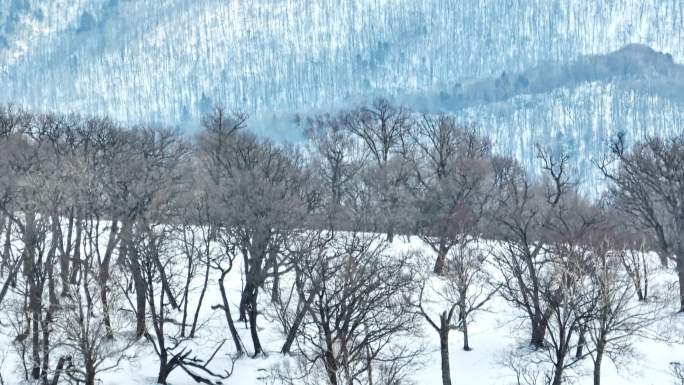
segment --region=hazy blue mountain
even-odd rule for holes
[[[296,136],[299,128],[294,117],[356,105],[377,96],[386,96],[425,111],[448,111],[490,133],[501,151],[516,154],[529,163],[535,141],[574,149],[582,169],[601,152],[605,138],[622,129],[638,136],[651,132],[681,132],[684,93],[684,41],[684,0],[422,0],[49,0],[0,0],[0,101],[11,101],[36,109],[108,114],[128,123],[152,121],[190,125],[215,102],[248,112],[259,131],[278,136]]]
[[[571,88],[580,87],[587,83],[597,82],[612,83],[624,89],[640,90],[665,97],[676,99],[684,99],[684,67],[675,63],[671,55],[658,52],[644,45],[631,44],[619,50],[605,55],[586,56],[564,63],[545,63],[517,73],[502,72],[499,76],[459,84],[450,90],[442,90],[439,95],[440,103],[443,108],[459,109],[467,107],[508,100],[519,95],[534,95],[548,93],[560,88]]]

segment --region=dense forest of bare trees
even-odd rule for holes
[[[0,312],[24,380],[42,384],[97,383],[99,376],[138,354],[141,345],[157,356],[159,384],[166,384],[171,373],[183,372],[200,384],[223,384],[237,366],[216,363],[219,356],[234,362],[270,354],[262,343],[260,325],[266,316],[282,326],[282,354],[296,356],[298,364],[269,374],[275,384],[404,384],[422,351],[411,339],[427,325],[440,339],[443,385],[451,385],[449,331],[458,330],[463,336],[463,350],[472,349],[467,326],[495,296],[510,304],[527,329],[530,361],[544,369],[538,378],[519,360],[509,360],[520,384],[564,384],[576,363],[592,362],[594,385],[600,385],[603,359],[618,357],[629,349],[630,337],[657,320],[659,307],[673,306],[649,295],[651,269],[644,256],[656,251],[665,267],[673,264],[679,276],[680,305],[672,311],[684,311],[684,137],[650,138],[627,145],[633,138],[618,135],[597,167],[605,176],[606,193],[599,197],[585,197],[567,155],[537,146],[538,170],[526,170],[514,159],[493,153],[489,139],[474,127],[461,127],[449,116],[422,115],[380,99],[366,106],[310,120],[304,145],[278,144],[249,133],[246,115],[217,108],[204,118],[202,128],[192,136],[159,126],[124,127],[106,118],[31,113],[13,106],[0,107]],[[394,238],[413,235],[424,241],[431,253],[397,253],[390,248]],[[198,337],[206,321],[199,314],[211,308],[225,322],[221,333]],[[227,279],[238,272],[241,282],[239,298],[227,288]],[[206,302],[208,290],[220,291],[220,303]],[[249,331],[248,337],[238,332],[242,322]]]

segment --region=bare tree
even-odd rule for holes
[[[181,223],[178,230],[179,242],[186,259],[186,276],[183,294],[183,318],[181,328],[181,335],[185,336],[187,327],[190,326],[189,337],[193,338],[197,329],[200,313],[209,284],[211,264],[212,257],[215,251],[217,232],[216,225],[211,220],[208,195],[206,191],[199,189],[181,204],[188,206],[181,207]],[[193,289],[192,285],[195,278],[201,278],[202,284],[196,306],[192,312],[190,299]],[[188,321],[191,316],[193,321]]]
[[[308,310],[305,325],[301,327],[297,339],[307,372],[319,368],[323,370],[327,384],[374,383],[383,371],[374,372],[381,367],[389,368],[386,364],[395,364],[395,369],[407,368],[406,363],[415,360],[416,352],[407,342],[401,344],[401,339],[415,332],[415,319],[405,301],[406,292],[411,279],[405,258],[390,258],[384,254],[384,246],[375,239],[359,235],[340,236],[316,265],[303,269],[303,274],[309,275],[307,288],[314,296]]]
[[[233,247],[224,250],[240,254],[245,279],[239,309],[239,320],[248,321],[255,356],[263,353],[257,330],[258,304],[258,295],[268,278],[278,277],[279,256],[282,246],[288,238],[300,231],[306,212],[306,202],[302,194],[302,172],[299,153],[267,141],[261,141],[252,135],[238,132],[227,138],[220,137],[220,133],[208,131],[201,143],[208,165],[208,173],[212,179],[211,195],[216,203],[213,207],[220,223],[225,223],[220,229],[229,233],[223,238],[233,242]],[[216,146],[221,141],[223,146]],[[229,259],[236,259],[233,254]]]
[[[620,260],[626,273],[627,273],[631,280],[635,289],[636,295],[639,301],[647,301],[649,297],[649,284],[651,273],[651,269],[647,260],[647,252],[642,248],[638,249],[624,249],[619,251]]]
[[[452,256],[448,257],[445,277],[450,283],[446,289],[448,298],[456,298],[458,306],[458,321],[457,326],[463,334],[463,347],[464,351],[470,351],[471,347],[469,342],[468,325],[475,313],[481,310],[493,297],[498,291],[499,284],[495,284],[487,269],[487,253],[482,250],[479,238],[470,238],[453,249]]]
[[[137,316],[136,334],[142,337],[146,328],[145,320],[147,299],[145,278],[141,269],[142,261],[135,241],[149,224],[158,223],[168,218],[169,212],[174,209],[174,200],[184,189],[187,173],[184,167],[189,151],[187,143],[174,131],[154,127],[138,129],[124,133],[124,145],[112,160],[113,164],[105,184],[106,189],[121,219],[119,259],[130,269],[136,295],[135,311]],[[174,309],[178,309],[179,305],[175,296],[171,295],[160,261],[153,259],[152,262],[158,267],[162,284],[161,289],[167,291],[167,297]],[[154,259],[157,254],[150,254]]]
[[[23,230],[15,216],[15,211],[22,208],[17,201],[21,193],[18,181],[27,177],[31,169],[30,162],[28,166],[24,162],[31,160],[36,156],[23,136],[32,123],[32,116],[25,111],[9,104],[0,108],[0,144],[1,148],[0,165],[2,172],[0,179],[1,198],[0,203],[4,227],[4,245],[2,257],[2,269],[4,281],[0,290],[0,304],[12,286],[16,285],[16,280],[23,263],[25,255],[21,253],[18,257],[13,254],[11,248],[11,237],[13,229]]]
[[[109,120],[91,118],[77,129],[76,139],[65,138],[65,142],[76,141],[76,145],[67,146],[67,164],[72,173],[69,182],[78,191],[81,198],[78,203],[81,213],[75,243],[76,248],[81,249],[80,238],[85,237],[98,266],[97,276],[99,299],[102,304],[105,325],[109,338],[113,337],[112,327],[108,326],[110,317],[109,313],[110,307],[108,303],[111,269],[121,242],[121,228],[126,210],[118,205],[116,187],[111,185],[113,181],[110,177],[114,168],[113,163],[125,144],[125,138],[117,133],[122,129]],[[71,230],[74,220],[70,217],[66,243],[61,249],[62,256],[68,255],[73,247],[71,243]],[[69,275],[70,260],[65,257],[60,260],[63,278]],[[104,223],[108,224],[106,237],[101,231]],[[62,288],[63,295],[68,295],[68,289]],[[83,231],[85,235],[77,235]]]
[[[412,121],[409,112],[403,107],[395,106],[385,99],[377,99],[371,105],[344,113],[340,118],[341,125],[348,131],[362,141],[366,150],[370,154],[371,164],[367,166],[368,170],[362,181],[370,186],[374,200],[373,208],[376,222],[380,222],[381,229],[387,233],[388,240],[392,240],[397,227],[402,225],[401,213],[404,187],[408,177],[408,168],[401,153],[403,144],[412,125]]]
[[[610,154],[599,166],[612,185],[611,192],[618,208],[637,220],[639,224],[653,232],[657,242],[657,249],[664,258],[674,258],[679,277],[680,311],[684,311],[684,240],[681,235],[684,231],[684,136],[680,135],[667,139],[651,137],[634,144],[631,150],[627,148],[625,135],[620,133],[610,146]]]
[[[146,229],[141,236],[140,248],[141,266],[146,282],[146,292],[153,333],[147,332],[145,336],[159,358],[159,369],[157,383],[166,385],[169,374],[177,369],[181,369],[198,383],[210,384],[220,384],[232,374],[232,369],[219,372],[209,366],[224,344],[226,340],[218,340],[212,354],[206,359],[194,355],[190,339],[181,336],[179,322],[173,319],[170,312],[174,307],[168,295],[176,296],[176,303],[182,294],[183,280],[183,275],[178,269],[174,254],[169,250],[170,244],[170,229],[162,225]]]
[[[548,382],[553,385],[561,385],[568,376],[567,369],[572,368],[590,353],[587,343],[586,335],[589,326],[597,313],[597,300],[594,291],[589,283],[594,270],[592,262],[592,241],[596,235],[605,233],[604,220],[604,213],[572,189],[568,189],[546,215],[540,239],[544,241],[539,256],[547,260],[545,269],[540,271],[539,279],[540,297],[542,305],[547,311],[546,338],[545,353],[551,366],[551,371],[546,377]],[[550,192],[545,193],[547,199],[557,196],[562,174],[552,165],[560,158],[548,158],[542,155],[545,164],[550,170],[554,182],[549,186],[556,186],[556,193]]]
[[[538,349],[543,346],[548,322],[552,309],[546,306],[543,299],[544,284],[542,278],[550,263],[543,252],[544,242],[544,232],[550,221],[555,209],[569,192],[570,183],[567,171],[568,158],[564,156],[553,156],[540,149],[539,153],[544,173],[544,181],[540,184],[533,183],[523,169],[513,160],[499,157],[495,162],[497,193],[490,216],[493,227],[493,236],[501,240],[500,245],[495,245],[492,251],[494,261],[502,275],[502,296],[516,307],[522,310],[530,322],[531,332],[530,344]]]
[[[327,231],[308,231],[293,239],[285,249],[285,254],[294,274],[290,290],[284,301],[279,302],[276,306],[276,316],[281,322],[286,338],[281,349],[281,353],[286,354],[290,353],[292,347],[309,311],[317,293],[324,283],[315,273],[321,263],[330,257],[330,253],[334,253],[335,233]]]
[[[443,273],[446,256],[451,248],[469,234],[479,233],[479,225],[493,185],[491,177],[491,146],[488,140],[481,136],[473,129],[458,126],[453,118],[445,116],[434,117],[424,114],[412,130],[411,139],[406,145],[404,152],[413,170],[412,189],[416,204],[420,213],[417,230],[423,240],[433,248],[438,255],[433,270],[439,274]]]
[[[419,272],[414,291],[418,293],[411,301],[413,308],[438,334],[440,343],[442,382],[445,385],[451,384],[449,357],[449,335],[451,330],[460,330],[463,335],[463,348],[466,352],[471,350],[468,331],[468,325],[475,313],[483,308],[493,297],[497,291],[496,287],[492,283],[485,266],[485,255],[478,248],[477,239],[470,238],[453,247],[446,260],[444,273],[440,276],[431,276],[424,271],[425,258],[420,256],[412,256],[416,264],[413,269]]]
[[[62,372],[71,379],[82,382],[86,385],[95,385],[97,374],[116,369],[123,360],[134,358],[130,351],[136,340],[132,335],[123,336],[115,341],[112,337],[113,329],[120,331],[128,329],[129,318],[111,309],[106,309],[102,307],[115,305],[121,303],[117,293],[105,303],[94,299],[99,296],[97,292],[101,289],[99,275],[94,272],[83,277],[80,288],[72,290],[70,296],[63,301],[62,309],[56,317],[55,325],[58,329],[57,346],[61,354],[60,361],[63,365],[67,360],[71,365],[58,367],[53,377],[53,383],[57,382]],[[95,267],[91,265],[83,268],[92,269]]]
[[[428,292],[435,291],[430,285],[431,281],[429,275],[424,275],[418,281],[418,294],[416,299],[412,301],[412,306],[417,309],[417,313],[438,333],[440,345],[441,377],[443,385],[451,385],[451,374],[449,354],[449,335],[451,330],[455,329],[454,320],[458,307],[459,299],[448,297],[448,294],[453,294],[453,290],[444,289],[447,295],[445,295],[448,309],[439,308],[438,313],[439,320],[437,322],[426,304],[429,301],[426,297],[426,289]],[[433,293],[433,297],[438,297],[441,295]],[[436,289],[438,293],[443,290]]]
[[[591,287],[596,298],[596,313],[589,326],[588,331],[594,346],[594,351],[591,356],[594,362],[593,385],[601,385],[601,370],[603,358],[606,354],[614,362],[618,362],[619,358],[629,352],[634,337],[640,335],[651,324],[655,321],[660,306],[657,302],[645,303],[642,298],[635,302],[635,293],[639,288],[632,283],[633,279],[629,274],[625,275],[623,270],[625,250],[616,249],[614,241],[607,238],[598,241],[592,249]]]
[[[546,350],[549,360],[552,365],[552,371],[547,377],[550,385],[559,385],[563,383],[566,377],[566,369],[571,368],[584,357],[571,354],[573,348],[577,348],[579,343],[579,329],[591,319],[595,304],[592,297],[585,289],[583,284],[585,276],[583,257],[582,252],[571,252],[566,250],[563,254],[554,255],[553,270],[553,278],[545,288],[543,295],[544,300],[551,310],[547,327],[548,331],[547,336],[548,346]]]
[[[19,234],[23,248],[21,258],[22,264],[21,273],[23,282],[22,293],[26,299],[24,310],[26,314],[25,330],[16,338],[19,343],[30,336],[30,377],[40,381],[46,383],[50,366],[51,336],[53,317],[58,304],[54,272],[57,246],[61,233],[53,231],[59,226],[59,220],[56,215],[64,201],[65,192],[60,189],[59,178],[62,174],[58,168],[58,156],[50,146],[50,136],[61,125],[61,119],[52,115],[33,116],[22,131],[16,133],[5,142],[8,158],[8,171],[14,178],[11,184],[5,185],[6,203],[2,208],[6,215],[11,219]]]
[[[684,363],[675,361],[670,363],[672,375],[675,379],[674,385],[680,385],[684,384]]]
[[[507,353],[499,364],[513,372],[515,380],[514,385],[549,385],[549,379],[544,374],[544,366],[539,362],[534,359],[530,359],[527,354],[529,352],[514,350]]]
[[[361,146],[347,132],[338,116],[323,115],[309,122],[309,126],[305,132],[309,142],[311,154],[317,174],[321,179],[327,192],[324,199],[328,226],[339,227],[349,221],[350,194],[357,187],[356,179],[359,173],[363,169],[366,156]]]
[[[235,348],[237,355],[241,356],[244,351],[243,345],[234,323],[231,308],[231,304],[225,286],[225,280],[228,275],[233,269],[234,263],[238,256],[235,250],[235,245],[230,238],[230,233],[220,232],[216,229],[217,234],[216,237],[224,252],[218,256],[214,256],[210,257],[210,264],[211,268],[219,272],[218,284],[221,295],[222,304],[211,306],[215,309],[219,308],[223,310]]]

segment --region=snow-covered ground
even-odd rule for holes
[[[453,384],[515,384],[512,371],[504,364],[511,352],[526,353],[528,326],[525,320],[519,317],[520,312],[513,309],[499,297],[495,297],[483,311],[476,314],[471,325],[470,343],[473,350],[468,352],[462,350],[462,338],[460,332],[452,331],[450,338],[450,360]],[[602,382],[606,385],[667,385],[675,383],[670,371],[670,361],[684,361],[684,344],[659,341],[635,336],[633,355],[624,359],[619,368],[609,360],[604,364]],[[278,323],[268,316],[268,309],[259,321],[260,337],[267,354],[263,357],[254,358],[244,357],[236,361],[233,374],[225,383],[237,385],[269,383],[267,378],[273,368],[292,364],[294,357],[283,357],[279,352],[284,336]],[[143,342],[133,350],[137,358],[122,363],[118,369],[98,376],[103,385],[146,385],[155,383],[158,366],[156,356],[149,346]],[[221,310],[212,310],[210,306],[221,302],[218,289],[213,279],[210,284],[201,318],[209,320],[199,331],[197,350],[199,354],[212,352],[217,340],[230,337]],[[426,347],[420,366],[413,372],[413,379],[417,385],[441,384],[439,341],[436,333],[423,321],[424,329],[422,335],[416,336]],[[4,314],[0,330],[0,371],[6,385],[20,384],[22,369],[18,363],[11,340],[13,335]],[[672,272],[660,269],[656,271],[651,290],[655,296],[666,296],[668,290],[673,290],[676,277]],[[242,283],[241,268],[238,263],[226,280],[236,312]],[[402,237],[393,243],[392,252],[399,253],[414,250],[431,251],[416,237],[407,240]],[[592,384],[591,359],[587,359],[572,371],[575,384]],[[665,312],[662,321],[654,326],[654,330],[666,330],[673,326],[683,329],[684,317],[673,312]],[[173,385],[188,385],[196,383],[179,369],[170,376],[169,383]],[[212,364],[213,369],[230,368],[232,360],[224,354],[217,357]],[[248,329],[245,324],[238,324],[239,331],[247,348],[251,349]],[[263,309],[268,308],[268,295],[262,295]]]

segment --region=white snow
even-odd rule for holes
[[[472,351],[463,351],[460,331],[452,331],[450,337],[450,360],[453,384],[515,384],[512,371],[503,364],[510,352],[517,350],[521,356],[529,352],[526,346],[528,327],[525,320],[519,317],[520,313],[512,308],[499,297],[495,297],[485,311],[477,313],[470,326]],[[606,385],[668,385],[674,383],[669,363],[676,360],[684,360],[684,346],[681,342],[684,328],[684,317],[672,312],[662,314],[663,320],[654,326],[653,330],[669,330],[677,343],[670,343],[634,336],[634,355],[625,359],[621,366],[617,367],[607,359],[603,368],[602,383]],[[284,338],[277,323],[269,320],[267,316],[260,316],[259,323],[261,340],[267,353],[266,357],[255,358],[243,357],[235,363],[234,373],[225,384],[237,385],[265,383],[271,369],[283,365],[293,365],[293,357],[284,357],[278,353]],[[118,370],[100,375],[100,379],[104,385],[154,385],[158,366],[155,354],[143,342],[137,349],[137,358],[128,362],[124,362]],[[212,279],[201,317],[209,322],[199,330],[197,340],[198,352],[210,353],[217,340],[230,337],[221,310],[212,311],[209,307],[220,302],[217,286]],[[421,359],[423,365],[415,370],[413,378],[417,385],[441,384],[438,335],[424,323],[424,332],[417,339],[426,346],[425,354]],[[12,351],[11,332],[5,318],[0,327],[0,372],[7,385],[20,385],[21,370]],[[650,290],[655,296],[667,296],[673,299],[672,310],[676,306],[673,291],[676,276],[669,270],[659,269]],[[242,280],[239,263],[226,281],[230,288],[229,294],[235,306],[233,313],[235,318]],[[393,252],[400,253],[412,250],[431,252],[419,239],[413,237],[409,240],[399,237],[392,246]],[[577,385],[592,384],[591,359],[586,359],[582,364],[571,372]],[[178,370],[170,376],[169,383],[173,385],[189,385],[195,383],[186,375]],[[213,368],[229,368],[231,360],[226,354],[220,354],[212,365]],[[245,346],[250,350],[249,332],[245,324],[237,324]],[[262,297],[262,310],[268,309],[268,293]],[[233,347],[228,340],[225,347]],[[194,286],[199,287],[202,283],[197,281]]]

